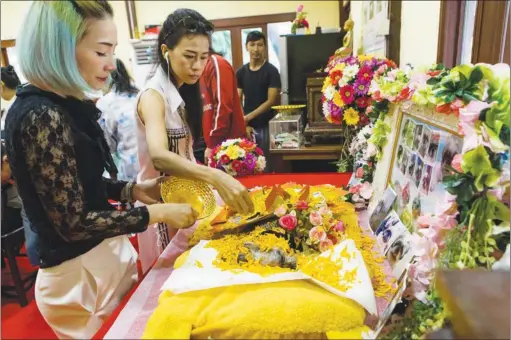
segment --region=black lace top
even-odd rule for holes
[[[39,235],[38,245],[41,261],[41,268],[54,266],[83,254],[93,248],[107,238],[125,234],[146,231],[149,219],[147,208],[143,207],[125,211],[117,211],[109,204],[108,199],[120,200],[121,189],[127,184],[102,178],[103,170],[111,168],[112,164],[101,129],[97,123],[99,113],[93,102],[61,97],[53,93],[43,91],[32,85],[27,85],[18,89],[16,99],[9,111],[6,121],[6,141],[7,155],[28,217],[34,230]]]

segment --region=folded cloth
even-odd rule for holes
[[[161,294],[158,307],[150,318],[142,339],[231,339],[235,338],[254,339],[277,339],[281,338],[298,339],[321,339],[330,338],[362,338],[362,333],[369,330],[364,324],[365,310],[353,300],[337,296],[309,281],[297,280],[261,284],[239,285],[217,288],[174,295],[169,291],[165,291]]]

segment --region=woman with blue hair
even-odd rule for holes
[[[90,93],[103,90],[115,66],[114,52],[117,42],[117,32],[111,6],[105,1],[33,1],[23,25],[24,29],[17,42],[20,69],[29,83],[17,89],[17,98],[11,107],[6,120],[6,147],[11,169],[33,229],[37,232],[40,266],[36,282],[35,297],[40,312],[59,338],[91,338],[137,279],[137,254],[126,235],[145,231],[148,225],[161,222],[180,228],[190,227],[195,221],[196,215],[188,204],[158,204],[160,177],[139,183],[108,180],[102,177],[104,170],[115,173],[115,167],[102,131],[98,123],[99,111],[90,99]],[[140,201],[150,205],[119,212],[109,203],[109,199],[127,202]]]

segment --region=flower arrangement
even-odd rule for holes
[[[369,89],[375,72],[382,67],[396,67],[394,63],[389,60],[383,59],[379,59],[368,56],[360,56],[356,57],[350,56],[343,58],[332,58],[325,70],[328,74],[324,82],[322,90],[323,113],[328,122],[339,125],[345,124],[352,127],[358,126],[361,127],[366,125],[370,122],[365,112],[371,103],[371,97],[369,93]]]
[[[307,19],[307,12],[303,12],[303,5],[299,5],[297,9],[297,12],[296,17],[292,24],[291,31],[292,34],[296,34],[298,28],[305,28],[308,33],[309,27],[309,23]]]
[[[319,252],[323,252],[342,241],[345,237],[344,231],[345,227],[344,222],[335,218],[333,213],[326,204],[315,204],[304,201],[298,201],[294,204],[289,203],[281,205],[274,211],[275,215],[279,217],[278,224],[286,230],[288,241],[292,248],[303,251],[304,253]]]
[[[510,180],[509,163],[510,135],[510,85],[509,66],[504,64],[494,65],[479,64],[475,65],[461,65],[449,70],[440,65],[424,68],[397,70],[382,69],[376,72],[371,86],[372,104],[366,112],[371,120],[376,120],[372,128],[370,137],[366,134],[357,137],[350,150],[353,156],[376,146],[376,155],[381,153],[391,129],[383,123],[392,102],[405,106],[413,103],[425,106],[433,105],[436,112],[448,115],[456,115],[459,119],[459,132],[464,136],[462,152],[454,157],[447,176],[442,179],[448,193],[444,202],[440,202],[434,215],[418,216],[416,223],[419,231],[412,235],[412,248],[416,250],[416,256],[409,269],[408,286],[405,297],[410,307],[403,317],[391,327],[385,338],[416,338],[441,327],[449,316],[435,289],[434,272],[439,268],[465,269],[482,267],[490,269],[509,243],[510,220],[509,215],[509,192]],[[359,179],[349,188],[350,192],[359,192],[364,184],[372,181],[372,176],[364,172],[372,168],[358,167],[354,172],[354,178]],[[379,161],[373,150],[362,155],[363,162],[370,160]]]
[[[222,170],[235,177],[262,173],[266,166],[266,160],[261,149],[253,142],[246,139],[237,138],[224,141],[223,143],[214,148],[208,162],[210,167],[213,167]]]

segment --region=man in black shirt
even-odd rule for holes
[[[255,132],[256,138],[256,142],[263,151],[267,160],[267,164],[266,171],[271,171],[271,165],[269,151],[269,120],[273,117],[271,107],[278,104],[280,96],[281,81],[278,69],[265,59],[266,43],[266,37],[262,32],[256,31],[252,31],[247,35],[246,44],[246,48],[250,55],[250,62],[242,66],[236,73],[238,86],[238,93],[242,102],[245,116],[245,122],[247,126],[247,134],[251,134]]]

